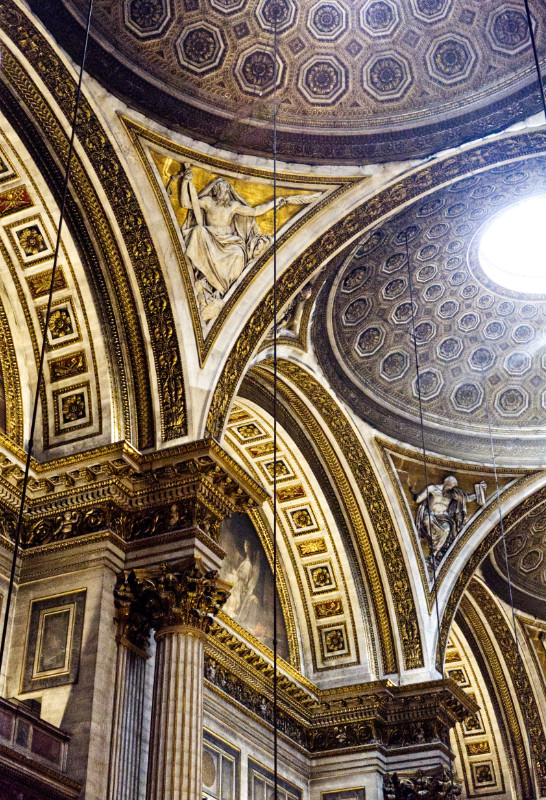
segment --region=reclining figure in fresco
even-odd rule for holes
[[[193,171],[186,165],[185,169],[172,177],[167,188],[169,192],[171,182],[180,178],[179,191],[180,208],[188,209],[188,213],[181,229],[186,249],[185,255],[194,271],[196,293],[201,316],[204,322],[212,321],[221,310],[224,296],[246,268],[258,259],[271,243],[273,237],[261,233],[256,219],[274,208],[273,199],[252,207],[235,190],[228,180],[222,177],[215,178],[198,194],[193,182]],[[306,205],[316,200],[319,195],[314,193],[277,197],[275,206],[277,210],[287,205]]]
[[[485,504],[485,491],[488,485],[483,481],[475,486],[475,492],[469,495],[459,488],[457,479],[450,475],[445,478],[442,484],[429,484],[415,499],[418,504],[415,521],[420,538],[426,541],[431,549],[431,556],[437,557],[442,555],[460,532],[465,522],[467,514],[467,503],[475,500],[480,506]]]

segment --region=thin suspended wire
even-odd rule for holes
[[[517,626],[508,554],[502,509],[494,444],[488,395],[484,369],[482,367],[482,379],[486,414],[495,484],[495,497],[503,546],[504,563],[508,584],[512,623],[517,655],[522,667],[526,672],[521,649]],[[537,799],[537,782],[527,712],[524,705],[520,703],[524,719],[529,750],[529,758],[532,777],[533,797]]]
[[[51,313],[53,294],[61,240],[62,227],[67,203],[71,164],[74,148],[76,128],[81,96],[84,70],[87,54],[93,6],[93,0],[89,0],[87,19],[81,64],[75,100],[67,160],[62,193],[62,198],[51,275],[47,305],[43,328],[43,337],[41,347],[39,364],[27,453],[14,541],[14,548],[5,610],[0,648],[0,675],[2,669],[6,643],[9,615],[14,586],[17,558],[20,546],[30,468],[34,446],[34,441],[39,399],[44,370],[45,356],[47,345],[47,335]]]
[[[277,93],[278,70],[277,59],[277,19],[275,14],[273,47],[274,67],[273,120],[273,140],[272,144],[273,164],[273,334],[273,445],[274,452],[273,459],[274,474],[273,483],[273,581],[274,585],[273,598],[273,749],[274,771],[274,800],[278,798],[278,685],[277,662],[278,653],[277,630],[277,564],[278,560],[277,543],[277,304],[278,300],[277,295],[277,114],[278,110]]]
[[[406,263],[408,278],[411,314],[412,336],[414,351],[419,414],[425,485],[426,489],[426,504],[428,520],[428,540],[430,556],[430,561],[432,568],[434,602],[440,653],[442,660],[441,669],[442,693],[446,692],[446,685],[445,672],[443,666],[443,652],[441,640],[441,633],[435,555],[433,547],[430,502],[427,453],[426,449],[421,390],[421,376],[419,362],[415,318],[415,307],[414,303],[408,239],[408,228],[405,232]],[[449,758],[450,792],[452,800],[454,796],[454,779],[452,758]]]
[[[535,34],[533,28],[532,19],[530,11],[529,0],[524,0],[525,9],[532,48],[535,66],[543,109],[546,117],[546,100],[544,86],[541,73]]]

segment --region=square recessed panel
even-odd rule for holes
[[[477,790],[486,787],[490,787],[496,784],[495,769],[492,761],[488,759],[488,761],[474,762],[471,765],[473,785],[474,789]]]
[[[331,625],[319,627],[319,634],[323,661],[350,655],[350,651],[347,634],[346,624],[344,622]]]
[[[49,321],[47,338],[49,349],[55,349],[76,341],[79,341],[81,337],[78,322],[70,299],[64,299],[56,302],[52,307]],[[41,326],[43,329],[46,313],[46,305],[42,305],[37,309],[40,318]]]
[[[22,679],[21,692],[29,692],[72,683],[77,680],[78,674],[86,589],[31,601],[30,617]]]
[[[462,665],[461,667],[452,668],[447,670],[447,676],[456,682],[459,686],[464,687],[468,687],[471,685],[465,669]]]
[[[312,594],[320,594],[332,591],[337,590],[337,585],[330,561],[322,561],[306,566],[306,572],[310,589]]]
[[[318,526],[312,509],[309,503],[292,508],[286,509],[285,514],[288,520],[291,529],[294,535],[300,535],[312,532],[318,530]]]
[[[480,711],[479,710],[476,714],[469,717],[463,721],[463,731],[465,736],[483,735],[485,731]]]
[[[53,254],[53,248],[48,235],[42,222],[38,214],[22,222],[5,226],[12,244],[22,265],[27,266],[39,263],[52,258]]]
[[[239,425],[236,425],[231,429],[239,441],[244,443],[259,440],[257,439],[266,438],[267,434],[259,427],[255,421],[249,421]]]
[[[92,424],[92,416],[89,392],[89,382],[85,382],[67,389],[60,389],[53,392],[55,419],[55,433],[60,434],[72,430],[88,426]]]
[[[277,457],[277,460],[269,459],[261,462],[260,466],[267,480],[271,484],[274,480],[274,474],[278,483],[292,479],[295,477],[293,471],[284,457]]]

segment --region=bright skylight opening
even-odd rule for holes
[[[539,294],[546,293],[546,195],[533,197],[512,206],[498,216],[492,223],[481,238],[479,253],[480,264],[487,276],[498,285],[517,292]]]

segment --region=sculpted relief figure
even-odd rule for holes
[[[223,298],[247,267],[257,260],[270,244],[273,237],[261,233],[256,219],[274,208],[273,200],[252,207],[237,193],[228,180],[222,177],[215,178],[198,194],[193,182],[193,171],[186,165],[185,170],[171,177],[166,191],[171,192],[170,183],[179,178],[179,200],[181,208],[188,209],[188,214],[182,226],[186,257],[194,273],[194,285],[201,316],[204,322],[209,322],[217,317],[224,303]],[[317,199],[317,194],[302,194],[286,197],[278,197],[276,201],[277,210],[286,205],[305,205]]]
[[[418,533],[420,537],[428,542],[432,550],[431,554],[436,558],[441,557],[460,532],[465,522],[467,514],[467,502],[475,501],[480,506],[485,504],[485,491],[488,485],[483,481],[475,486],[475,492],[469,495],[459,488],[457,480],[454,476],[447,476],[441,484],[431,484],[414,498],[418,504],[415,521]]]

